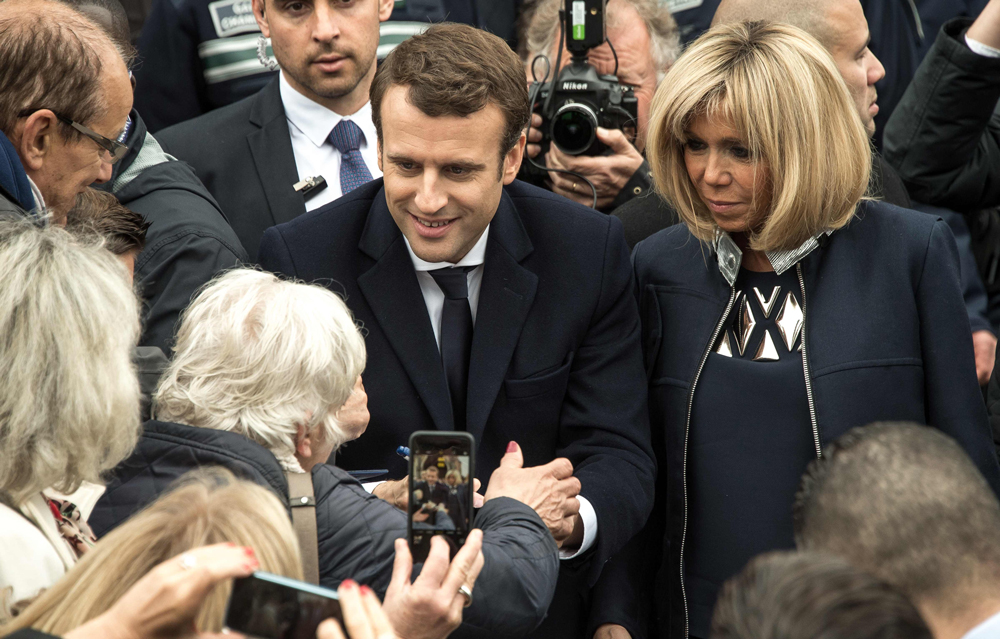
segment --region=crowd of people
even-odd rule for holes
[[[0,636],[21,639],[171,639],[224,632],[232,580],[262,571],[338,591],[342,616],[318,627],[316,639],[562,638],[641,639],[1000,638],[1000,367],[996,366],[1000,287],[1000,0],[965,2],[827,0],[490,0],[154,0],[150,3],[111,0],[0,0]],[[619,128],[593,125],[595,156],[561,147],[546,110],[562,70],[584,69],[634,102],[634,118]],[[463,431],[475,438],[474,456],[401,452],[414,431]],[[596,16],[605,34],[582,53],[570,22]],[[434,534],[425,560],[407,544],[408,529]],[[919,41],[892,44],[893,25],[919,33]]]

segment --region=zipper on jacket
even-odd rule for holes
[[[821,441],[818,423],[815,409],[810,375],[808,361],[806,339],[806,327],[807,315],[806,296],[804,283],[804,279],[802,274],[801,263],[796,263],[796,270],[802,299],[801,304],[803,318],[801,332],[802,359],[808,405],[813,435],[816,454],[818,459],[822,457]]]
[[[725,310],[715,329],[702,357],[691,386],[690,390],[685,433],[683,454],[682,475],[684,509],[683,524],[680,551],[680,582],[684,611],[684,635],[685,639],[689,638],[689,615],[684,578],[684,554],[688,521],[687,461],[688,453],[688,444],[695,389],[706,361],[732,308],[735,297],[735,288],[731,287],[730,297]]]

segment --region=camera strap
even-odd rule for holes
[[[316,504],[312,479],[310,472],[296,473],[285,471],[288,486],[289,504],[291,509],[292,521],[300,547],[304,580],[315,585],[319,585],[318,542],[316,511]]]

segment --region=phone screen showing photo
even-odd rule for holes
[[[411,450],[409,488],[409,523],[411,547],[415,563],[424,560],[430,548],[430,541],[433,536],[443,536],[450,544],[452,557],[464,542],[472,525],[473,491],[472,474],[471,437],[463,434],[435,434],[426,438],[414,437],[411,441]]]

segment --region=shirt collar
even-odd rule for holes
[[[42,193],[33,180],[28,176],[29,185],[35,202],[35,209],[40,213],[45,210],[45,202]]]
[[[994,637],[1000,636],[1000,611],[981,623],[964,635],[963,639],[988,639]]]
[[[365,143],[373,147],[377,138],[372,118],[371,103],[367,102],[355,113],[343,116],[301,94],[289,84],[282,71],[279,75],[279,91],[287,120],[318,148],[326,144],[333,129],[341,120],[352,120],[358,125],[365,137]]]
[[[730,285],[733,286],[739,271],[742,259],[742,251],[736,243],[727,232],[717,229],[715,239],[712,244],[720,271]],[[832,235],[832,230],[822,231],[807,240],[797,248],[788,250],[768,251],[765,254],[776,274],[780,275],[807,256],[820,245],[821,237]]]
[[[470,251],[458,263],[454,264],[446,262],[432,263],[424,261],[415,255],[408,241],[404,236],[406,247],[415,270],[419,272],[424,271],[429,271],[448,267],[479,266],[484,263],[487,243],[487,239],[489,234],[489,227],[488,225],[480,238]]]

